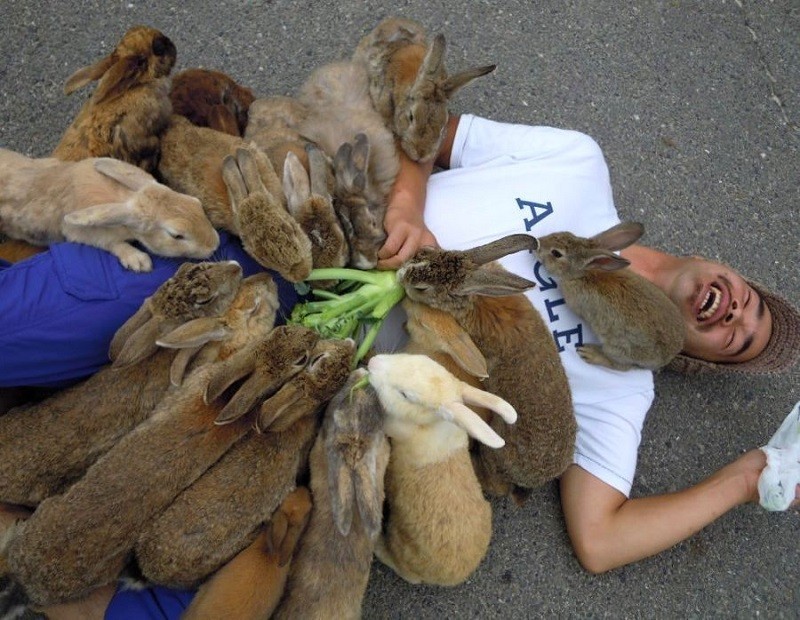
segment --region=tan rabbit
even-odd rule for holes
[[[479,66],[448,77],[444,64],[445,38],[442,34],[436,35],[429,46],[423,26],[415,21],[401,18],[386,18],[359,42],[353,58],[367,67],[370,94],[375,107],[399,141],[404,152],[414,161],[426,161],[435,157],[442,141],[448,115],[447,104],[457,90],[479,77],[493,71],[497,65]]]
[[[38,246],[16,239],[5,239],[0,244],[0,259],[12,263],[18,262],[42,252],[46,250],[46,247]]]
[[[128,240],[135,240],[155,254],[207,259],[218,246],[220,238],[196,198],[175,191],[159,183],[149,174],[130,164],[110,158],[91,158],[76,162],[63,162],[54,158],[35,159],[4,149],[0,149],[0,227],[9,236],[38,245],[67,240],[102,248],[114,254],[126,268],[136,271],[151,271],[152,259],[144,252],[134,247]]]
[[[263,526],[255,540],[227,563],[199,588],[189,607],[182,616],[182,620],[217,620],[224,618],[231,620],[268,620],[276,608],[283,593],[292,555],[307,523],[312,505],[310,492],[304,487],[299,487],[287,495],[268,523]]]
[[[408,582],[450,586],[462,583],[474,572],[487,552],[492,530],[490,505],[484,498],[469,455],[468,435],[494,450],[503,446],[504,440],[466,405],[474,404],[492,409],[505,423],[514,424],[517,416],[512,406],[501,398],[459,381],[443,367],[424,355],[395,354],[373,356],[369,362],[369,381],[376,391],[386,415],[385,431],[392,441],[392,453],[386,473],[386,521],[376,549],[376,556]]]
[[[373,549],[380,530],[384,495],[383,478],[389,456],[389,446],[383,431],[383,416],[374,392],[369,386],[353,389],[366,373],[363,369],[355,370],[327,407],[322,427],[309,458],[310,484],[314,502],[309,523],[292,561],[284,597],[275,613],[274,618],[343,619],[359,618],[372,563]]]
[[[192,587],[215,571],[251,541],[259,526],[277,507],[284,496],[293,489],[299,474],[305,467],[307,456],[317,430],[320,411],[346,380],[355,350],[353,340],[320,340],[314,346],[304,369],[285,383],[277,392],[262,403],[256,421],[256,429],[266,434],[248,434],[195,482],[181,493],[166,510],[145,526],[136,545],[136,554],[142,574],[151,581],[175,587]],[[229,417],[216,422],[232,423],[239,418]]]
[[[314,268],[344,267],[348,262],[350,257],[349,246],[334,208],[327,181],[329,165],[323,152],[313,145],[306,145],[308,172],[294,152],[288,152],[284,160],[283,183],[289,211],[298,223],[311,242],[312,264]]]
[[[566,303],[578,315],[585,320],[600,340],[600,344],[587,344],[577,347],[577,352],[586,362],[624,371],[636,367],[656,370],[666,365],[682,350],[685,337],[685,326],[679,310],[661,289],[627,268],[630,262],[614,253],[636,242],[644,232],[644,227],[638,223],[630,222],[618,224],[590,238],[580,238],[568,232],[555,233],[538,238],[537,256],[549,273],[557,279]]]
[[[169,370],[176,353],[172,350],[159,350],[155,343],[160,333],[176,329],[184,332],[184,339],[192,334],[187,328],[208,317],[228,313],[241,279],[241,268],[234,262],[194,264],[186,263],[145,302],[139,312],[118,330],[115,356],[125,368],[106,367],[82,383],[58,392],[39,403],[14,409],[0,418],[0,501],[32,506],[57,493],[79,478],[94,461],[107,451],[126,433],[147,417],[169,388]],[[214,330],[204,330],[204,334],[215,334]]]
[[[135,26],[127,31],[111,54],[91,65],[76,71],[66,82],[64,90],[67,95],[92,81],[99,80],[97,87],[89,100],[85,103],[53,152],[53,156],[62,160],[76,161],[90,157],[110,157],[128,162],[152,173],[157,167],[160,149],[160,137],[167,125],[171,111],[168,76],[176,60],[176,49],[171,40],[156,29],[145,26]]]
[[[248,122],[248,110],[255,98],[251,89],[242,86],[225,73],[206,69],[194,68],[184,70],[173,76],[169,96],[172,106],[173,113],[184,116],[196,125],[206,127],[236,136],[243,136]]]
[[[295,98],[283,96],[273,96],[256,99],[250,106],[247,128],[244,133],[245,140],[252,142],[268,155],[275,169],[282,170],[287,152],[292,152],[300,159],[304,168],[309,169],[306,150],[309,140],[301,135],[298,129],[308,114],[308,107]]]
[[[411,299],[449,313],[463,327],[485,358],[489,375],[482,387],[510,402],[519,415],[517,423],[506,428],[495,415],[489,424],[503,435],[507,445],[497,450],[479,447],[478,476],[485,490],[501,495],[512,494],[536,487],[560,475],[573,459],[576,424],[568,382],[552,337],[541,317],[522,293],[535,284],[506,271],[493,261],[512,252],[532,249],[535,241],[528,235],[512,235],[467,251],[449,251],[433,248],[422,248],[398,270],[397,277]]]
[[[204,127],[197,127],[183,117],[174,115],[162,141],[162,155],[159,171],[170,186],[200,199],[209,218],[216,227],[225,229],[240,237],[246,250],[263,266],[277,271],[288,280],[295,282],[306,278],[312,266],[311,243],[296,221],[287,211],[281,182],[267,156],[256,147],[239,138]]]
[[[264,339],[249,346],[222,362],[203,366],[189,376],[181,388],[167,394],[150,417],[128,434],[88,469],[85,475],[62,495],[49,498],[41,503],[29,519],[16,525],[10,533],[3,552],[12,575],[24,588],[31,601],[37,605],[54,604],[81,597],[96,587],[112,582],[121,571],[144,525],[168,506],[178,494],[196,480],[250,429],[251,421],[246,417],[225,426],[214,425],[213,420],[227,406],[249,410],[304,367],[317,336],[310,330],[297,326],[282,326],[276,328]],[[229,401],[220,398],[224,389],[245,378]]]

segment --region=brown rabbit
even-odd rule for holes
[[[367,68],[370,94],[375,107],[399,141],[404,152],[414,161],[426,161],[435,157],[439,150],[448,116],[447,105],[455,92],[475,79],[494,70],[497,65],[488,65],[467,70],[449,77],[444,66],[445,36],[439,33],[428,46],[426,32],[420,23],[402,18],[387,18],[361,40],[353,56],[354,60],[364,63]]]
[[[240,85],[230,77],[222,72],[207,69],[194,68],[184,70],[173,76],[169,96],[174,114],[183,115],[196,125],[209,128],[236,136],[243,136],[248,122],[248,110],[255,98],[253,91]]]
[[[63,494],[44,500],[29,519],[14,526],[3,550],[10,571],[35,605],[54,604],[81,597],[91,590],[114,580],[125,564],[144,525],[168,506],[177,495],[197,479],[249,430],[251,422],[247,417],[222,427],[212,423],[220,411],[229,406],[247,411],[302,369],[317,338],[313,331],[297,326],[282,326],[276,328],[264,339],[249,346],[222,362],[203,366],[190,376],[181,388],[166,395],[151,416],[127,435],[90,467],[86,474]],[[227,403],[220,397],[227,387],[247,377]]]
[[[18,262],[42,252],[46,250],[46,247],[38,246],[16,239],[5,239],[0,244],[0,259],[12,263]]]
[[[255,540],[232,559],[199,588],[189,607],[182,616],[182,620],[217,620],[224,618],[231,620],[268,620],[276,608],[283,593],[292,555],[307,523],[312,505],[311,496],[307,488],[299,487],[287,495],[268,523],[263,526]]]
[[[135,26],[127,31],[111,54],[91,65],[76,71],[66,82],[64,90],[67,95],[94,80],[99,80],[97,87],[89,100],[85,103],[53,152],[54,157],[64,160],[76,161],[89,157],[110,157],[128,162],[153,173],[158,165],[160,137],[167,125],[171,111],[168,76],[176,60],[176,49],[171,40],[156,29],[145,26]]]
[[[136,314],[118,330],[114,345],[114,355],[122,370],[114,366],[104,368],[82,383],[54,394],[40,403],[14,409],[0,418],[0,501],[32,506],[63,490],[82,475],[91,464],[107,451],[126,433],[147,417],[169,388],[169,370],[175,356],[174,350],[158,349],[156,342],[160,334],[228,311],[241,281],[241,268],[235,262],[195,264],[186,263],[147,300]]]
[[[452,314],[485,357],[489,376],[483,383],[484,389],[507,400],[518,412],[518,421],[511,427],[501,426],[496,417],[491,420],[492,427],[503,435],[506,445],[498,450],[479,447],[478,476],[485,490],[502,495],[536,487],[560,475],[572,461],[576,424],[568,382],[552,337],[541,317],[522,293],[535,284],[506,271],[493,261],[512,252],[532,249],[535,241],[528,235],[512,235],[467,251],[450,251],[433,248],[422,248],[398,270],[397,277],[411,299]]]
[[[567,305],[578,315],[586,321],[600,340],[600,344],[586,344],[578,347],[577,352],[586,362],[624,371],[637,367],[655,370],[665,366],[682,350],[685,337],[685,326],[679,310],[663,291],[644,278],[626,268],[630,262],[614,253],[636,242],[645,231],[640,223],[630,222],[618,224],[590,238],[580,238],[568,232],[555,233],[538,238],[537,256],[549,273],[557,279]]]
[[[347,381],[327,406],[322,427],[309,458],[310,484],[314,502],[309,523],[293,559],[284,597],[275,613],[275,618],[343,619],[360,618],[362,602],[370,573],[374,544],[380,532],[383,500],[383,479],[389,456],[389,446],[383,431],[383,416],[374,391],[368,386],[354,390],[366,373],[360,369],[351,373]]]
[[[256,147],[238,138],[208,128],[196,126],[182,116],[174,115],[162,141],[162,155],[159,171],[170,186],[200,199],[209,218],[216,227],[225,229],[240,237],[246,251],[263,266],[277,271],[288,280],[295,282],[305,279],[312,268],[311,243],[297,222],[287,211],[282,184],[267,156]]]
[[[177,192],[158,182],[148,173],[130,164],[111,158],[90,158],[75,162],[63,162],[54,158],[31,158],[6,149],[0,149],[0,227],[6,235],[40,245],[67,240],[102,248],[114,254],[126,268],[138,271],[151,271],[153,262],[147,254],[128,242],[135,239],[154,254],[208,258],[219,244],[219,237],[196,198]]]
[[[408,582],[451,586],[463,582],[474,572],[486,554],[491,536],[491,506],[484,498],[469,455],[468,435],[494,450],[503,446],[503,439],[466,405],[478,405],[491,409],[506,423],[515,423],[517,415],[513,408],[503,399],[459,381],[443,367],[426,355],[399,354],[373,356],[369,362],[369,381],[376,391],[386,416],[385,431],[392,441],[392,453],[386,473],[386,513],[384,527],[376,549],[377,557]]]
[[[258,527],[276,508],[281,500],[294,486],[299,473],[303,468],[318,425],[319,412],[346,380],[355,350],[353,340],[320,340],[315,344],[306,367],[282,386],[277,392],[262,403],[256,422],[256,429],[267,434],[248,434],[196,481],[179,495],[168,508],[144,527],[136,546],[136,554],[142,574],[152,581],[176,587],[192,587],[212,573],[251,541]],[[225,424],[234,422],[235,418],[222,418]],[[229,501],[233,493],[236,502]]]

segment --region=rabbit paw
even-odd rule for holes
[[[602,366],[616,370],[624,371],[632,368],[632,365],[618,362],[608,357],[604,351],[601,345],[595,344],[577,346],[577,351],[579,355],[585,362],[596,365]]]
[[[118,257],[122,265],[127,269],[137,272],[150,272],[152,269],[152,260],[149,255],[141,251],[126,243],[121,243],[110,248],[111,253]]]

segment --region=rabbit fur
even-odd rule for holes
[[[347,619],[360,617],[362,600],[367,586],[375,542],[380,530],[384,495],[383,484],[384,474],[389,457],[389,446],[383,431],[383,416],[374,391],[369,386],[353,389],[364,378],[364,368],[353,372],[326,408],[322,427],[309,457],[310,485],[314,503],[307,528],[301,539],[290,568],[284,597],[275,613],[274,618]]]
[[[161,401],[151,416],[123,438],[87,470],[86,474],[62,495],[51,497],[42,502],[31,517],[11,528],[2,551],[12,575],[19,581],[34,605],[50,605],[81,597],[93,589],[113,581],[124,566],[144,525],[168,506],[180,492],[196,480],[251,428],[248,417],[222,427],[212,423],[220,411],[232,406],[247,411],[302,369],[317,338],[311,330],[296,326],[281,326],[272,330],[268,336],[221,362],[200,367],[188,377],[181,389],[169,392]],[[224,390],[240,379],[245,379],[230,400],[220,398]]]
[[[296,282],[306,278],[312,266],[311,243],[297,222],[287,211],[282,184],[267,156],[256,147],[240,138],[207,128],[196,126],[183,117],[174,114],[162,140],[162,156],[158,171],[170,186],[199,198],[210,220],[216,227],[225,229],[240,237],[247,252],[264,267],[275,270],[288,280]]]
[[[572,461],[576,424],[568,382],[553,339],[541,317],[522,292],[535,284],[508,272],[493,261],[513,252],[532,249],[535,241],[528,235],[511,235],[466,251],[452,251],[423,247],[397,271],[397,276],[410,299],[452,314],[458,324],[463,327],[485,358],[489,375],[482,388],[507,400],[519,414],[518,422],[510,427],[501,427],[496,415],[489,422],[495,430],[503,433],[507,445],[497,450],[479,446],[476,471],[484,490],[496,495],[511,495],[521,499],[525,489],[532,489],[560,475]]]
[[[215,571],[251,541],[261,523],[269,517],[286,494],[293,489],[299,472],[303,469],[317,429],[320,410],[346,380],[355,350],[355,342],[349,340],[320,340],[313,346],[307,366],[261,404],[258,417],[268,416],[266,423],[255,423],[259,434],[249,434],[242,439],[194,483],[180,494],[166,510],[146,525],[136,545],[136,555],[142,574],[153,582],[174,587],[192,587]],[[233,493],[237,502],[229,501]],[[226,418],[225,424],[236,421]]]
[[[627,269],[630,262],[614,253],[636,242],[644,232],[644,226],[634,222],[622,222],[590,238],[578,237],[568,232],[553,233],[538,239],[537,255],[549,273],[557,279],[567,305],[577,314],[586,321],[600,340],[600,344],[587,344],[577,347],[577,352],[584,361],[622,371],[637,367],[656,370],[666,365],[682,350],[685,337],[685,326],[679,310],[663,291],[641,276]]]
[[[382,21],[360,41],[353,55],[354,60],[366,66],[369,79],[369,92],[374,106],[398,140],[402,149],[414,161],[427,161],[436,157],[443,139],[448,116],[447,105],[456,91],[477,78],[493,71],[497,65],[476,67],[451,76],[447,75],[444,62],[445,36],[437,34],[429,46],[423,25],[408,19],[391,17]]]
[[[334,156],[335,180],[331,174],[327,174],[328,194],[333,193],[332,202],[340,227],[328,226],[333,233],[322,231],[319,236],[326,237],[336,235],[336,245],[326,241],[325,246],[332,248],[330,255],[340,248],[337,228],[341,228],[345,238],[346,247],[344,260],[353,267],[367,269],[373,268],[377,263],[377,253],[386,237],[383,227],[383,207],[380,202],[371,204],[365,194],[367,187],[367,167],[369,160],[369,143],[366,134],[358,134],[356,149],[350,141],[341,143]],[[306,169],[310,171],[311,167],[307,152],[313,142],[301,135],[298,129],[308,117],[308,107],[297,99],[286,97],[271,97],[256,100],[251,107],[250,119],[245,136],[267,152],[276,169],[283,167],[285,176],[288,153],[294,153]],[[314,266],[322,266],[329,262],[331,267],[342,258],[336,251],[336,260],[314,258]],[[315,194],[323,195],[321,182],[317,182],[319,189]],[[313,231],[308,235],[314,245]],[[284,182],[284,187],[288,198],[289,190]],[[326,214],[323,221],[328,222],[330,217]]]
[[[459,381],[441,365],[424,355],[398,354],[372,356],[369,362],[369,381],[376,391],[386,415],[385,430],[392,442],[392,453],[386,473],[386,493],[387,507],[384,528],[375,551],[380,560],[408,582],[448,586],[460,584],[474,572],[487,552],[491,536],[491,507],[484,497],[472,466],[468,446],[468,434],[492,449],[500,448],[505,441],[466,405],[475,404],[492,409],[505,423],[514,424],[517,416],[512,406],[501,398]]]
[[[157,350],[155,342],[161,330],[182,329],[208,317],[228,312],[241,278],[241,269],[235,262],[220,263],[185,264],[144,303],[135,320],[127,322],[119,331],[127,336],[119,346],[118,358],[127,362],[123,370],[108,365],[83,382],[59,392],[36,404],[17,407],[0,418],[0,500],[34,507],[48,497],[61,492],[84,473],[88,467],[153,410],[169,387],[169,370],[176,352],[165,349]],[[143,325],[141,329],[131,329],[134,323]]]
[[[6,239],[0,243],[0,260],[4,260],[10,263],[15,263],[35,255],[46,250],[46,247],[38,246],[16,239]]]
[[[276,608],[283,593],[292,555],[307,523],[312,505],[310,491],[305,487],[299,487],[287,495],[268,523],[263,524],[256,538],[203,584],[182,616],[182,620],[217,620],[222,617],[231,620],[268,620]]]
[[[176,61],[176,48],[170,39],[154,28],[136,25],[125,33],[113,52],[93,64],[76,71],[65,83],[64,92],[68,94],[98,79],[97,87],[61,138],[52,155],[61,160],[76,161],[91,157],[110,157],[131,163],[151,173],[156,171],[160,150],[160,136],[165,129],[171,113],[168,76]]]
[[[112,158],[91,158],[76,162],[63,162],[54,158],[30,158],[10,150],[0,148],[0,228],[6,235],[38,245],[67,240],[103,248],[118,257],[124,267],[137,271],[151,271],[153,262],[146,253],[132,246],[127,240],[136,240],[153,253],[165,256],[183,256],[200,259],[209,257],[219,244],[219,238],[197,199],[177,192],[158,182],[149,174],[130,164]]]
[[[185,116],[195,125],[206,127],[236,136],[242,136],[248,123],[248,110],[255,98],[251,89],[242,86],[225,73],[207,69],[194,68],[181,71],[172,77],[169,96],[174,114]]]

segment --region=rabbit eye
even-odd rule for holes
[[[318,355],[314,357],[313,357],[309,363],[309,368],[313,368],[317,365],[324,359],[328,357],[328,353],[322,353]]]
[[[216,299],[217,295],[217,293],[215,293],[204,299],[197,299],[195,303],[196,306],[200,306],[205,305]]]
[[[299,357],[295,362],[294,365],[299,366],[304,366],[308,363],[309,357],[308,353],[305,353]]]
[[[414,120],[414,116],[413,111],[409,111],[408,116],[408,121],[412,124]]]
[[[173,239],[178,240],[184,240],[186,236],[180,233],[171,232],[171,231],[168,233]]]
[[[560,258],[564,255],[560,251],[556,249],[552,249],[550,252],[551,255],[556,258]]]

